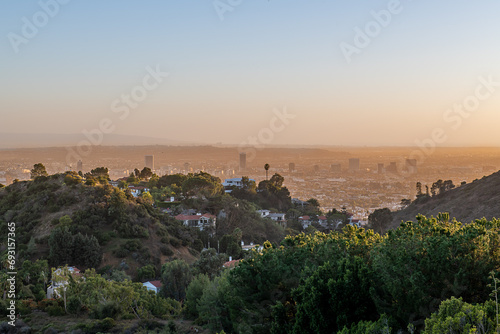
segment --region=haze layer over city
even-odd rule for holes
[[[0,333],[117,333],[254,334],[499,333],[500,257],[500,2],[496,0],[374,0],[370,1],[250,0],[4,0],[0,2],[0,292]]]

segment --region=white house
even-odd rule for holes
[[[300,222],[303,228],[304,229],[305,229],[311,225],[312,221],[310,217],[311,216],[306,215],[305,216],[301,216],[298,218],[299,224]]]
[[[227,193],[231,193],[232,191],[232,187],[235,187],[242,188],[243,186],[242,178],[232,178],[228,179],[225,179],[223,183],[221,184],[224,186],[226,194]],[[253,179],[249,179],[249,181],[251,181],[255,182],[255,180]]]
[[[252,241],[249,245],[245,245],[243,241],[241,241],[241,246],[243,251],[249,251],[253,249],[254,249],[260,252],[263,250],[263,246],[258,244],[254,244]]]
[[[257,210],[257,213],[261,216],[259,217],[264,218],[266,217],[271,213],[270,210]]]
[[[269,210],[257,210],[257,212],[260,216],[262,218],[268,218],[273,220],[281,225],[285,225],[286,223],[286,217],[285,219],[286,214],[284,213],[274,213]]]
[[[144,286],[149,290],[154,292],[157,293],[160,291],[161,285],[162,287],[161,281],[157,280],[153,281],[144,282],[143,285]]]
[[[213,215],[207,213],[205,214],[198,213],[194,215],[186,215],[180,214],[174,217],[178,220],[182,221],[185,226],[192,227],[196,227],[202,230],[209,228],[215,228],[216,217]]]
[[[129,188],[131,192],[134,197],[139,197],[142,193],[151,191],[149,190],[151,189],[141,186],[131,186],[127,187]]]

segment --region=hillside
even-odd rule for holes
[[[198,252],[191,247],[199,248],[200,242],[193,246],[198,237],[197,232],[183,226],[173,218],[162,214],[140,198],[135,198],[129,193],[108,185],[89,185],[69,183],[64,174],[57,174],[46,177],[39,177],[34,181],[18,182],[0,190],[0,226],[3,234],[8,222],[15,222],[19,262],[26,260],[48,259],[51,266],[68,264],[77,266],[82,269],[93,267],[109,271],[121,269],[134,278],[138,268],[150,264],[154,265],[157,269],[168,259],[179,258],[191,263],[195,260]],[[74,242],[72,247],[67,245],[68,238]],[[5,245],[0,245],[0,251],[4,250]],[[88,260],[92,256],[96,260]]]
[[[414,220],[417,215],[421,214],[428,217],[432,215],[435,216],[440,212],[450,212],[450,217],[454,217],[459,221],[463,223],[469,223],[477,219],[484,218],[488,219],[500,217],[500,171],[473,182],[459,187],[458,187],[432,197],[424,197],[414,201],[407,208],[393,213],[393,217],[390,227],[395,228],[403,221]]]

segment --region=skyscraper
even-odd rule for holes
[[[377,168],[377,172],[378,174],[382,174],[386,172],[385,171],[384,164],[382,163],[378,163]]]
[[[145,158],[145,167],[147,167],[151,169],[152,170],[154,170],[154,155],[146,155]]]
[[[80,159],[77,163],[77,166],[76,171],[82,171],[83,165],[83,163]]]
[[[295,163],[291,162],[290,164],[289,162],[289,171],[290,173],[295,171]]]
[[[239,158],[239,170],[242,171],[246,169],[246,153],[242,152],[244,153],[240,153]]]
[[[417,160],[415,159],[406,159],[405,166],[408,172],[412,174],[417,172]]]

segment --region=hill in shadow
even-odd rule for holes
[[[390,228],[395,228],[403,221],[414,220],[419,213],[426,216],[436,216],[440,212],[450,212],[450,218],[454,217],[459,221],[463,223],[470,223],[477,219],[485,218],[489,220],[494,217],[499,219],[500,215],[500,171],[473,182],[455,188],[438,195],[430,197],[425,196],[418,199],[413,202],[406,208],[392,214],[392,221],[389,225]]]

